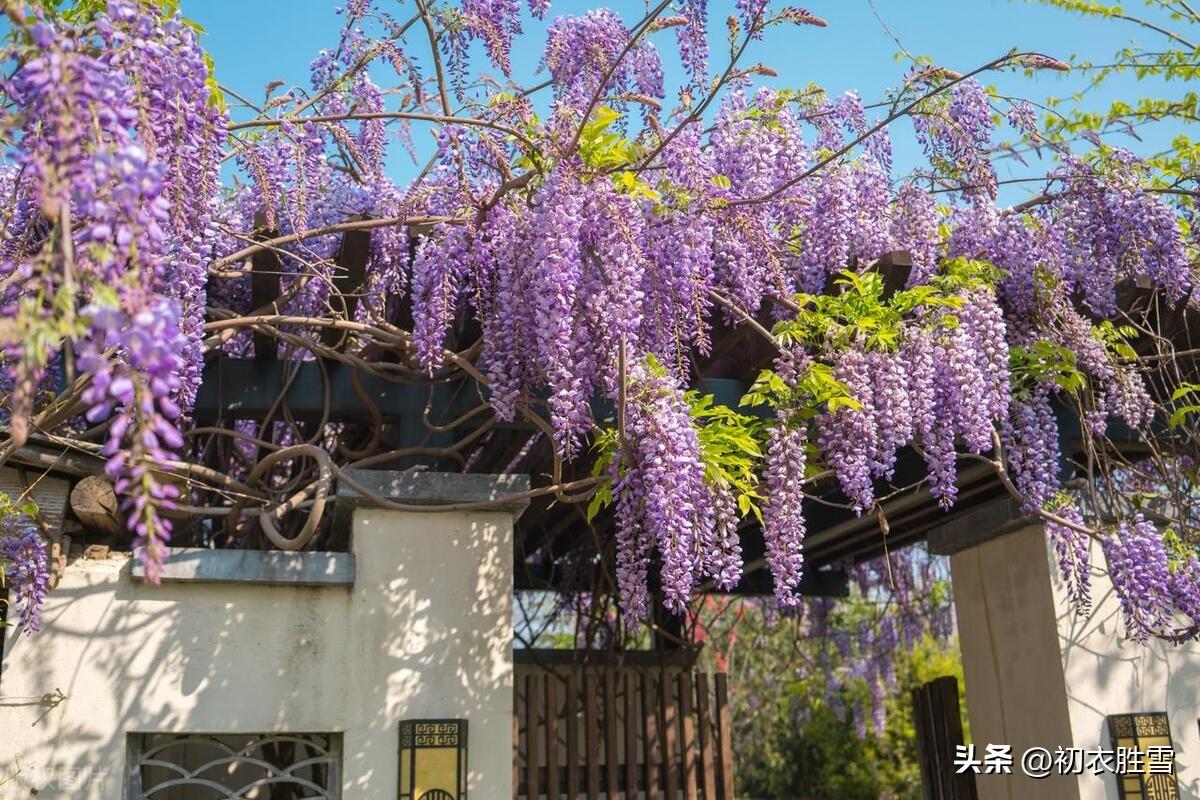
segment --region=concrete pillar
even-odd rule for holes
[[[1181,798],[1200,800],[1200,645],[1172,646],[1158,641],[1143,646],[1124,637],[1119,601],[1102,569],[1103,555],[1093,543],[1092,611],[1080,617],[1071,609],[1049,540],[1042,525],[1005,510],[1009,520],[968,521],[929,539],[932,549],[951,553],[951,569],[963,663],[971,739],[981,755],[986,743],[1011,744],[1018,763],[1012,776],[980,775],[977,780],[980,800],[1116,800],[1118,794],[1114,775],[1053,776],[1039,780],[1020,775],[1019,756],[1029,747],[1112,748],[1107,722],[1108,715],[1165,711],[1169,714]]]
[[[1011,744],[1016,755],[1033,746],[1070,746],[1073,737],[1058,644],[1056,605],[1040,526],[1032,526],[959,552],[950,558],[971,736],[981,752],[987,743]],[[1013,776],[980,776],[977,781],[980,800],[1079,800],[1078,780],[1063,775],[1035,781],[1014,771]]]
[[[130,733],[334,733],[342,738],[342,797],[390,800],[398,795],[398,722],[412,718],[464,718],[468,720],[470,789],[472,800],[508,800],[512,795],[512,537],[515,506],[449,512],[380,510],[351,492],[338,496],[352,530],[352,554],[280,553],[233,559],[214,550],[177,552],[157,589],[137,579],[127,554],[100,561],[76,559],[48,599],[41,633],[7,639],[0,693],[0,796],[105,800],[122,797]],[[475,502],[505,497],[529,487],[526,477],[359,473],[359,482],[390,499],[407,503]]]

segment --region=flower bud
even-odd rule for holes
[[[681,15],[674,15],[674,16],[659,18],[654,20],[649,27],[649,31],[655,31],[684,26],[688,24],[687,18]]]
[[[827,27],[828,23],[823,19],[800,7],[791,6],[784,9],[780,14],[781,19],[791,22],[798,25],[811,25],[819,27]]]

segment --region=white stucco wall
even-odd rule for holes
[[[1065,587],[1057,571],[1052,574],[1059,616],[1057,627],[1073,735],[1078,747],[1110,746],[1106,714],[1165,711],[1169,716],[1181,798],[1200,800],[1200,643],[1173,645],[1156,639],[1142,645],[1125,638],[1120,602],[1106,576],[1094,569],[1092,584],[1093,611],[1081,618],[1068,608]],[[1080,800],[1117,800],[1114,781],[1089,775],[1080,779]],[[1105,564],[1098,543],[1092,542],[1091,559],[1093,565]]]
[[[955,554],[951,562],[972,739],[980,748],[987,743],[1012,743],[1017,754],[1029,746],[1094,748],[1111,747],[1106,717],[1112,714],[1166,711],[1170,719],[1181,798],[1200,800],[1200,644],[1174,646],[1157,640],[1144,646],[1125,639],[1119,603],[1105,574],[1093,568],[1091,613],[1080,618],[1071,608],[1053,553],[1041,525],[1033,525]],[[982,775],[977,780],[980,799],[1115,800],[1119,795],[1112,775],[1034,780],[1017,775],[1009,777]],[[1104,565],[1098,545],[1092,545],[1092,565]]]
[[[31,638],[8,637],[0,686],[0,782],[0,798],[78,798],[112,800],[123,795],[126,735],[131,732],[343,732],[344,797],[395,799],[398,782],[398,721],[408,718],[468,718],[470,789],[473,800],[511,798],[512,752],[512,512],[410,513],[361,508],[354,512],[352,537],[358,573],[353,588],[171,583],[154,588],[131,579],[129,558],[74,562],[47,601],[42,631]],[[38,698],[60,692],[61,700],[47,704]]]

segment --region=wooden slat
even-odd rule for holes
[[[951,796],[947,785],[944,765],[941,754],[945,745],[944,734],[941,724],[941,718],[944,712],[939,703],[939,698],[932,685],[926,686],[928,703],[927,712],[929,725],[931,746],[930,755],[932,769],[934,776],[935,796],[942,800],[950,800]]]
[[[932,685],[927,687],[930,703],[928,708],[929,712],[932,736],[932,763],[940,796],[946,800],[952,800],[954,796],[946,774],[947,765],[943,755],[947,744],[943,718],[945,711],[935,689]]]
[[[678,710],[675,699],[675,681],[673,677],[664,672],[660,678],[658,691],[659,707],[661,711],[660,728],[662,732],[663,754],[662,760],[665,779],[665,795],[668,800],[679,800],[679,759],[677,751],[678,721]]]
[[[721,788],[719,796],[722,800],[734,800],[734,787],[730,712],[728,700],[728,685],[726,673],[716,673],[715,678],[717,724],[720,782]]]
[[[579,705],[577,672],[572,670],[567,673],[566,680],[566,695],[564,703],[564,723],[566,727],[566,792],[569,800],[576,800],[579,794],[579,756],[578,745]]]
[[[624,766],[626,798],[636,798],[639,784],[638,771],[639,760],[638,751],[638,727],[637,700],[638,694],[636,676],[632,671],[627,671],[624,677],[624,737],[625,747]],[[643,749],[647,746],[643,741]]]
[[[912,690],[913,715],[921,775],[924,800],[941,800],[936,784],[937,778],[932,767],[932,758],[931,723],[929,715],[929,704],[927,686],[918,686]]]
[[[647,800],[660,797],[658,746],[657,705],[655,691],[656,682],[652,674],[643,673],[641,677],[644,763],[645,793]]]
[[[975,800],[977,792],[974,776],[968,773],[959,774],[953,764],[953,756],[957,746],[965,743],[958,697],[957,680],[952,676],[942,676],[914,690],[914,720],[917,730],[918,746],[925,796],[931,800]]]
[[[616,708],[615,696],[616,692],[616,676],[612,670],[606,670],[604,676],[605,690],[604,694],[605,758],[605,789],[608,800],[618,800],[618,770]]]
[[[583,685],[585,754],[587,794],[588,800],[599,800],[599,761],[597,715],[597,683],[593,672],[585,672]]]
[[[945,676],[934,681],[943,693],[947,716],[947,742],[945,754],[948,775],[954,789],[956,800],[978,800],[977,785],[974,774],[967,772],[960,773],[954,768],[953,759],[957,745],[965,744],[965,735],[962,725],[961,709],[959,703],[957,679],[952,676]]]
[[[521,707],[520,696],[516,681],[514,681],[513,706],[513,767],[512,782],[514,797],[520,793],[520,755],[521,751],[520,740],[520,711]]]
[[[679,703],[680,736],[680,759],[682,767],[683,788],[685,800],[697,800],[698,794],[696,763],[696,752],[695,727],[693,715],[693,703],[694,691],[691,673],[685,670],[677,676],[677,687]]]
[[[541,767],[540,746],[540,733],[538,721],[538,699],[541,693],[541,676],[534,674],[526,675],[525,698],[526,720],[526,800],[537,800],[540,796],[540,771]]]
[[[546,739],[546,758],[547,770],[546,793],[547,800],[561,800],[560,789],[559,758],[558,719],[558,677],[553,674],[547,674],[545,682],[545,717]]]
[[[281,266],[279,255],[274,250],[262,250],[251,255],[251,285],[250,312],[270,306],[266,313],[280,313],[275,302],[280,296]],[[254,357],[258,359],[276,359],[278,350],[278,339],[266,333],[256,332],[252,336]],[[264,231],[254,238],[271,239],[274,232]],[[256,226],[263,224],[264,216],[256,215],[255,222]]]
[[[929,757],[933,779],[934,796],[940,800],[956,800],[948,778],[946,761],[944,754],[947,748],[946,733],[944,722],[945,711],[941,696],[932,682],[925,686],[927,706],[926,715],[929,732],[929,742],[930,746]]]
[[[328,301],[330,308],[336,317],[348,320],[354,319],[359,294],[364,287],[365,269],[370,256],[371,231],[346,231],[343,235],[334,260],[338,268],[334,275]],[[345,337],[345,332],[334,328],[325,328],[322,333],[322,342],[328,346],[339,348]]]
[[[716,800],[716,772],[713,748],[712,720],[710,714],[709,683],[707,674],[701,673],[696,675],[697,697],[697,711],[698,717],[702,783],[704,788],[704,800]]]

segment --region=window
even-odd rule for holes
[[[341,799],[341,734],[270,733],[266,734],[132,734],[129,738],[128,800],[323,800]]]

